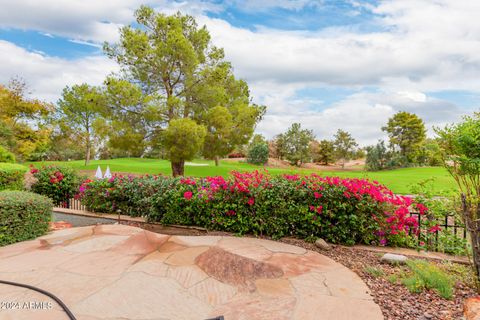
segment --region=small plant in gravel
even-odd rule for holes
[[[391,284],[398,284],[399,276],[395,274],[392,274],[388,276],[387,279]]]
[[[434,264],[423,260],[408,260],[407,265],[411,272],[409,276],[403,279],[402,278],[402,283],[407,287],[410,292],[419,293],[426,289],[434,289],[439,295],[439,296],[445,299],[451,299],[454,291],[453,287],[454,283],[451,277]]]
[[[366,266],[363,271],[371,275],[376,278],[384,276],[384,271],[380,268],[372,266]]]

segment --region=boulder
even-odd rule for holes
[[[474,297],[466,299],[464,303],[464,315],[466,320],[480,320],[480,296],[476,296],[478,297]]]
[[[324,240],[320,238],[315,241],[316,248],[317,247],[321,249],[321,250],[325,250],[327,251],[332,249],[331,245],[329,244]]]
[[[402,255],[387,253],[380,258],[381,262],[390,264],[394,265],[401,264],[405,264],[408,259],[406,256]]]

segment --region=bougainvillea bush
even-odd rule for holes
[[[290,175],[272,176],[266,173],[256,171],[249,173],[233,172],[229,178],[218,177],[196,178],[173,178],[161,176],[128,177],[116,176],[107,180],[87,181],[81,186],[78,196],[90,210],[107,213],[120,213],[136,216],[145,216],[149,221],[162,223],[200,226],[215,230],[221,230],[243,234],[267,235],[276,238],[287,236],[295,236],[305,238],[321,237],[330,242],[350,244],[359,243],[394,244],[405,244],[410,235],[418,233],[417,219],[410,217],[409,209],[414,207],[424,215],[428,209],[422,205],[414,203],[410,198],[396,195],[379,183],[361,179],[343,179],[336,177],[323,177],[313,174],[309,176]]]
[[[53,200],[54,204],[57,205],[63,204],[78,193],[78,189],[82,179],[78,175],[73,169],[66,167],[52,165],[36,168],[31,165],[30,172],[34,177],[36,181],[31,185],[31,190],[36,193],[46,196]]]

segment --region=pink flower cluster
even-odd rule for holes
[[[386,224],[383,228],[382,232],[379,233],[381,242],[386,243],[385,236],[388,234],[393,235],[401,233],[407,234],[412,233],[418,234],[419,230],[418,225],[418,219],[410,215],[411,209],[416,208],[421,216],[428,212],[428,208],[424,205],[420,203],[414,203],[411,197],[396,195],[390,190],[376,181],[371,181],[364,179],[344,179],[337,177],[322,177],[315,174],[306,177],[297,179],[287,175],[285,178],[292,181],[300,180],[302,186],[306,186],[313,191],[314,198],[318,199],[322,196],[318,191],[323,189],[324,185],[342,186],[345,190],[342,195],[348,199],[352,198],[361,199],[364,197],[369,197],[378,203],[385,204],[386,209],[384,213],[385,217],[384,221]],[[435,232],[441,229],[437,226],[428,229],[429,232]],[[314,211],[314,205],[311,205],[309,210]],[[377,222],[379,220],[376,216]]]
[[[54,172],[50,177],[50,183],[55,184],[60,182],[64,179],[64,175],[59,171]]]

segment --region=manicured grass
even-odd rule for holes
[[[271,174],[297,173],[304,174],[316,173],[323,176],[335,176],[357,178],[367,178],[371,180],[376,180],[385,185],[397,193],[406,194],[410,193],[410,185],[432,178],[435,179],[435,192],[438,194],[447,191],[455,190],[454,182],[445,169],[440,167],[407,168],[376,172],[354,171],[324,171],[308,169],[289,168],[283,169],[266,167]],[[112,173],[119,172],[126,173],[171,174],[170,162],[165,160],[133,158],[121,158],[123,159],[101,160],[93,160],[88,166],[84,166],[84,161],[54,162],[35,162],[34,165],[38,166],[43,164],[47,165],[52,163],[70,166],[78,170],[95,170],[99,164],[104,171],[109,164]],[[198,166],[186,165],[184,173],[188,176],[197,176],[199,177],[221,175],[226,177],[232,170],[243,171],[262,170],[263,166],[257,166],[245,163],[230,161],[221,161],[220,166],[216,167],[213,161],[203,160],[196,160],[192,163],[199,164],[207,164],[207,166]]]

